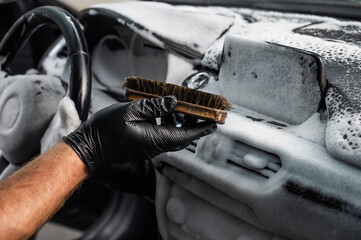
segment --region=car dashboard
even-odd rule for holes
[[[360,67],[361,49],[359,45],[361,22],[309,15],[277,12],[240,8],[176,6],[163,3],[134,2],[96,5],[78,14],[91,51],[93,80],[90,114],[115,102],[124,101],[123,79],[128,76],[139,76],[219,94],[231,100],[233,106],[224,125],[219,125],[216,133],[194,142],[184,150],[160,155],[153,159],[157,177],[156,198],[156,208],[159,230],[163,239],[355,239],[361,235],[361,211],[359,182],[361,182],[360,113],[361,94]],[[69,77],[68,64],[62,53],[66,44],[60,38],[42,59],[41,67],[45,73],[61,78],[66,82]],[[353,115],[338,119],[328,111],[337,92],[329,93],[330,85],[341,92],[344,100],[338,106],[345,104]],[[344,127],[343,122],[348,123],[351,127]]]

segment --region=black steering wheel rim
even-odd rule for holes
[[[91,91],[91,71],[90,58],[88,54],[88,49],[81,25],[73,16],[61,8],[49,6],[44,6],[29,11],[17,20],[4,37],[0,44],[0,55],[4,59],[0,67],[4,71],[10,72],[9,68],[17,53],[21,48],[32,33],[42,26],[48,23],[54,23],[60,30],[65,39],[68,50],[68,58],[70,65],[70,76],[67,94],[74,102],[81,121],[85,121],[87,119],[88,115]]]

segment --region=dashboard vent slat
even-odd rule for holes
[[[281,162],[280,158],[276,155],[272,153],[261,150],[248,145],[239,141],[235,141],[234,146],[232,152],[227,160],[227,163],[233,166],[252,171],[266,178],[270,178],[272,176],[278,171],[280,170],[281,166]]]

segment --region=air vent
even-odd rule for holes
[[[281,163],[280,159],[277,155],[255,148],[248,145],[239,141],[235,141],[234,146],[232,152],[227,160],[227,163],[233,166],[249,170],[254,172],[266,178],[273,176],[281,167]]]
[[[196,151],[196,149],[198,142],[198,140],[194,140],[196,141],[193,141],[190,145],[186,147],[187,150],[192,152],[193,153],[197,152]]]

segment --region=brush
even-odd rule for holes
[[[145,98],[151,98],[172,95],[176,97],[178,101],[174,111],[180,113],[190,115],[202,119],[218,123],[224,124],[227,116],[227,110],[231,110],[231,104],[229,100],[221,96],[173,84],[161,82],[144,78],[134,77],[126,77],[124,85],[127,89],[126,96],[127,100],[135,100]]]

